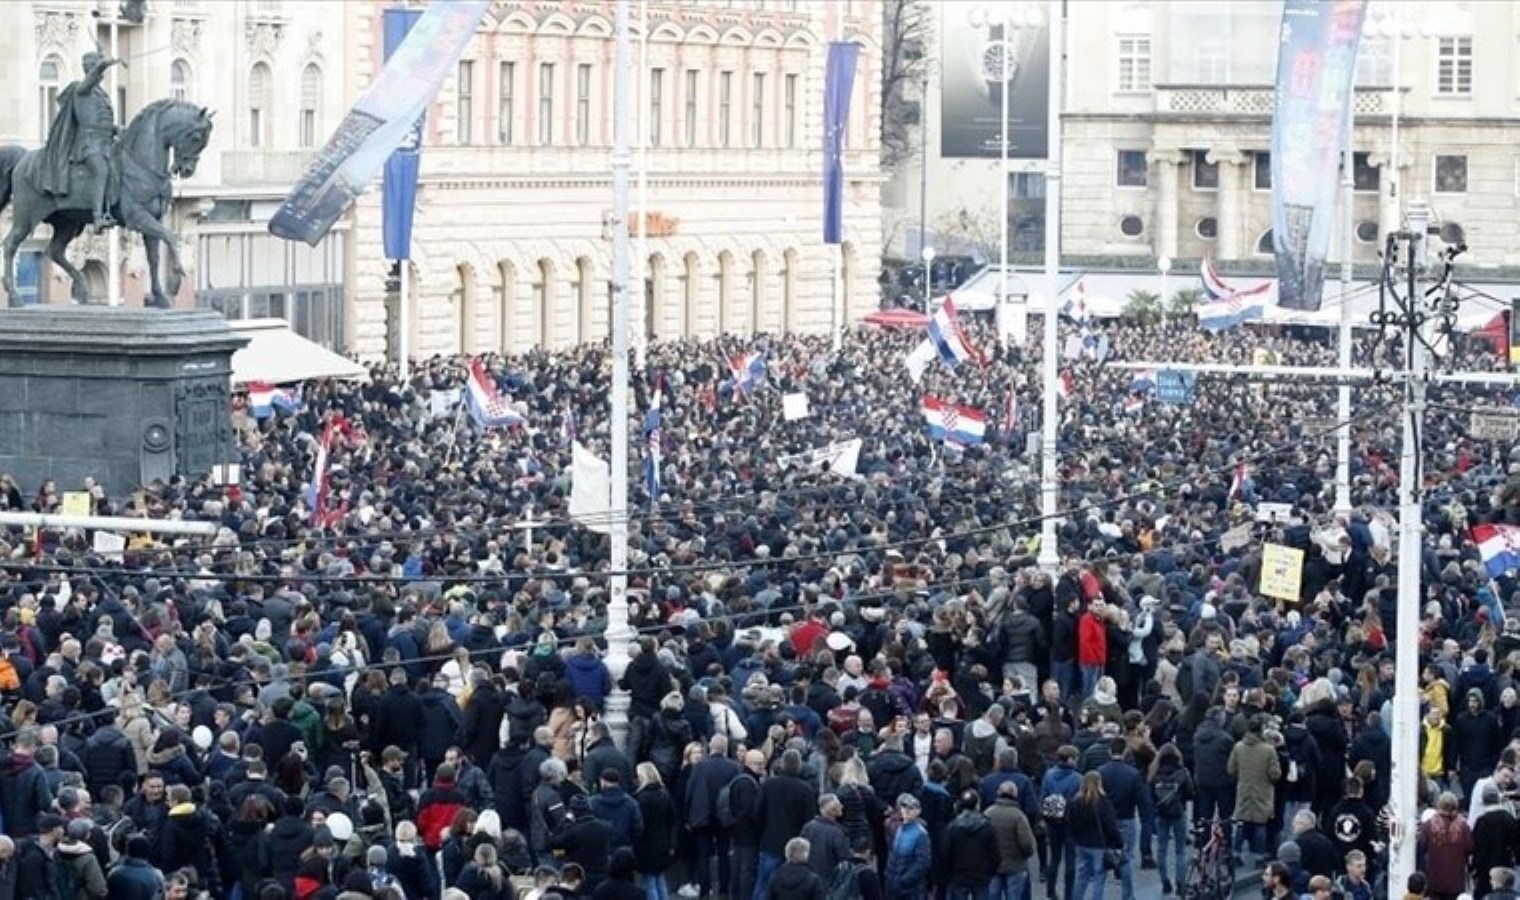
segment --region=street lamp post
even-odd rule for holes
[[[921,248],[921,256],[924,266],[924,310],[926,314],[931,313],[932,291],[932,263],[936,255],[934,248],[926,244]]]

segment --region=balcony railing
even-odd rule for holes
[[[276,184],[290,185],[301,179],[316,151],[253,150],[249,151],[227,151],[222,154],[221,180],[227,186],[252,186]]]
[[[1275,90],[1269,86],[1230,86],[1156,85],[1156,112],[1187,116],[1209,116],[1271,117],[1275,106]],[[1357,116],[1375,116],[1389,114],[1391,89],[1385,88],[1357,89],[1354,96],[1354,111]]]

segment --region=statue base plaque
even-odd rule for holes
[[[79,489],[85,477],[93,477],[112,498],[124,498],[140,487],[177,476],[198,477],[233,459],[236,452],[229,415],[231,356],[247,343],[214,311],[162,311],[103,306],[47,306],[0,310],[0,472],[10,472],[28,496],[51,478],[61,490]]]

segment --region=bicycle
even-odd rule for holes
[[[1230,844],[1230,822],[1216,818],[1211,821],[1195,823],[1193,830],[1193,844],[1197,849],[1178,885],[1179,897],[1183,900],[1231,900],[1236,876],[1235,862]]]

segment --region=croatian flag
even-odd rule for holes
[[[301,407],[301,396],[299,388],[280,388],[265,382],[253,382],[246,386],[250,409],[255,418],[263,419],[268,417],[276,411],[284,412],[288,414],[298,412]]]
[[[931,436],[938,440],[963,446],[978,444],[983,441],[985,429],[985,415],[977,409],[948,402],[926,394],[922,401],[921,409]]]
[[[1014,387],[1010,386],[1007,397],[1004,415],[1004,430],[1011,443],[1013,432],[1016,427],[1022,424],[1021,413],[1017,391]]]
[[[1145,404],[1145,398],[1137,393],[1127,398],[1123,408],[1126,415],[1138,415],[1143,411]]]
[[[1520,569],[1520,527],[1500,524],[1484,524],[1471,527],[1471,536],[1478,549],[1490,578],[1497,579],[1516,569]]]
[[[1264,316],[1265,301],[1272,286],[1268,281],[1248,289],[1238,289],[1226,282],[1220,277],[1209,259],[1204,259],[1200,266],[1200,275],[1204,292],[1210,301],[1196,308],[1200,326],[1207,330],[1217,331],[1235,327],[1248,322],[1261,320]]]
[[[1062,400],[1069,400],[1075,392],[1075,383],[1071,371],[1067,370],[1060,373],[1057,380],[1056,387],[1058,397]]]
[[[736,398],[748,396],[766,376],[766,356],[760,352],[735,355],[730,361],[731,385]]]
[[[656,501],[661,493],[660,470],[662,458],[662,409],[664,378],[662,374],[656,374],[650,396],[650,404],[644,423],[644,433],[646,445],[643,472],[646,492],[652,503]]]
[[[934,344],[941,359],[952,369],[969,359],[980,364],[984,363],[984,357],[965,337],[960,325],[956,308],[952,297],[947,296],[939,308],[929,320],[927,325],[930,339]]]
[[[1231,485],[1227,499],[1232,500],[1238,496],[1244,496],[1244,492],[1248,483],[1244,461],[1236,464]]]
[[[1137,370],[1133,375],[1130,386],[1130,391],[1137,394],[1150,392],[1154,390],[1156,385],[1156,372],[1152,369]]]
[[[479,358],[471,361],[466,382],[465,402],[470,415],[478,427],[485,429],[496,427],[512,427],[524,424],[524,418],[509,406],[509,397],[502,396]]]

